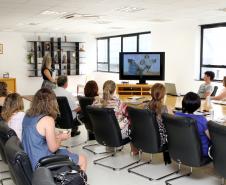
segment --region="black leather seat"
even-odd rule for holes
[[[83,124],[84,124],[87,131],[88,137],[88,141],[90,140],[95,140],[95,137],[92,124],[88,115],[86,108],[88,105],[92,105],[94,98],[92,97],[79,96],[77,97],[80,105],[81,111],[82,116],[83,114]],[[94,150],[91,149],[95,146],[96,146],[100,145],[97,143],[93,143],[95,144],[88,144],[82,147],[84,149],[88,151],[93,153],[94,154],[99,154],[110,153],[106,151],[104,151],[96,152],[94,148]],[[86,144],[87,142],[87,141],[85,142]]]
[[[55,183],[53,179],[52,175],[49,169],[44,167],[41,167],[37,169],[33,174],[32,181],[32,185],[55,185]]]
[[[212,151],[213,163],[214,167],[219,174],[223,177],[222,180],[222,184],[224,184],[224,180],[226,177],[226,148],[225,144],[226,138],[226,127],[223,125],[219,125],[219,124],[212,121],[209,121],[208,124],[209,131],[212,143]]]
[[[139,155],[141,158],[141,152],[150,153],[151,155],[151,160],[130,168],[129,167],[128,172],[133,173],[142,177],[143,177],[153,181],[154,179],[132,170],[143,165],[148,164],[152,161],[152,154],[156,153],[160,153],[164,151],[163,147],[161,147],[160,135],[158,127],[158,124],[156,120],[156,116],[155,112],[149,110],[132,108],[133,107],[128,107],[129,119],[130,117],[131,125],[131,135],[130,133],[131,140],[134,146],[140,151]],[[161,180],[164,177],[160,177],[154,180]]]
[[[0,152],[2,160],[5,164],[8,164],[5,153],[4,148],[5,148],[5,144],[8,140],[10,137],[15,136],[16,136],[16,134],[14,130],[8,127],[6,123],[2,121],[0,123]],[[9,177],[7,178],[2,178],[0,181],[2,184],[4,180],[10,180],[11,178]],[[1,171],[0,174],[5,173],[10,171],[8,170],[4,171]],[[12,174],[11,175],[13,178]]]
[[[121,147],[130,142],[130,140],[128,137],[124,139],[122,139],[120,128],[113,109],[105,108],[100,108],[92,106],[87,106],[87,111],[91,121],[95,135],[96,141],[100,144],[105,146],[114,148],[114,153],[108,156],[95,160],[94,159],[94,164],[96,164],[113,169],[114,170],[120,170],[130,166],[138,162],[138,161],[132,163],[122,167],[118,168],[106,165],[97,162],[102,160],[115,155],[117,151],[117,147]]]
[[[168,148],[171,158],[178,163],[178,170],[174,172],[176,173],[180,172],[181,168],[180,170],[181,163],[190,167],[190,172],[174,178],[166,180],[166,184],[170,184],[169,182],[176,179],[186,176],[188,176],[192,174],[192,167],[199,167],[207,164],[211,161],[209,157],[204,157],[202,154],[202,148],[196,124],[196,120],[186,117],[176,116],[168,114],[163,114],[162,116],[164,125],[165,125],[167,131],[168,137]]]
[[[218,89],[218,86],[214,86],[214,89],[210,96],[215,96]]]
[[[74,128],[74,125],[72,113],[67,99],[66,97],[57,97],[58,106],[59,106],[60,115],[57,117],[56,122],[56,126],[63,129],[70,129]]]
[[[30,161],[28,156],[23,150],[22,145],[20,141],[17,136],[13,136],[6,142],[5,147],[5,152],[10,170],[13,175],[14,179],[13,179],[15,184],[18,185],[31,185],[32,183],[32,177],[33,173]],[[51,170],[56,169],[63,166],[69,166],[73,164],[73,162],[69,160],[67,156],[57,155],[51,155],[53,156],[48,156],[42,159],[40,159],[40,165],[46,167]]]
[[[88,136],[88,140],[95,140],[95,137],[93,133],[93,127],[87,113],[86,108],[88,105],[92,105],[92,104],[94,100],[95,99],[91,97],[79,96],[77,97],[78,99],[81,110],[81,114],[83,115],[83,119],[82,121],[85,126],[86,130],[87,128]]]

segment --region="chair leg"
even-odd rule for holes
[[[7,177],[7,178],[0,179],[0,181],[1,185],[4,185],[3,182],[8,180],[12,180],[12,178],[11,177]]]
[[[134,164],[136,164],[140,162],[140,159],[138,159],[138,160],[134,162],[119,168],[114,167],[100,163],[97,161],[102,161],[104,159],[109,158],[115,156],[117,152],[116,147],[114,152],[115,153],[113,153],[109,155],[98,159],[93,161],[94,164],[109,168],[115,171],[118,170],[118,171],[126,168]]]
[[[222,176],[221,181],[221,185],[224,185],[225,180]]]
[[[133,169],[137,168],[146,164],[151,164],[152,162],[152,156],[153,156],[151,153],[151,159],[148,161],[141,164],[140,164],[128,169],[129,174],[130,173],[133,173],[134,174],[142,177],[147,179],[151,181],[154,180],[160,180],[167,177],[179,172],[179,170],[176,171],[166,175],[160,177],[156,179],[154,179],[148,176],[146,176],[140,173],[133,171]],[[140,151],[139,154],[140,155],[141,155]]]
[[[177,179],[184,177],[189,176],[192,174],[192,167],[190,167],[190,172],[186,173],[174,178],[169,179],[168,178],[165,182],[166,185],[172,185],[168,182],[173,181]],[[179,169],[179,171],[180,171],[180,170]]]
[[[90,147],[97,146],[103,146],[97,143],[93,144],[91,144],[83,146],[82,148],[94,154],[94,155],[99,154],[112,153],[112,151],[96,152],[91,149],[90,148]]]

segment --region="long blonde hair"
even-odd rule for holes
[[[33,116],[46,115],[51,117],[54,119],[56,119],[58,114],[59,114],[59,110],[58,105],[56,98],[56,96],[52,90],[45,88],[41,88],[43,89],[38,90],[35,95],[32,101],[30,109],[27,111],[27,115],[31,117]]]
[[[4,121],[8,122],[13,114],[17,112],[22,111],[24,110],[24,106],[22,98],[18,93],[12,93],[10,94],[6,97],[6,98],[4,102],[4,104],[2,108],[2,112],[1,115]]]
[[[48,54],[43,57],[42,66],[42,70],[46,69],[47,68],[48,70],[50,66],[51,68],[52,60],[50,54]]]
[[[154,111],[159,115],[161,114],[161,110],[163,105],[163,99],[166,93],[165,87],[164,85],[159,83],[155,83],[151,88],[151,93],[152,99],[149,105],[149,108]]]
[[[107,80],[107,82],[106,80],[103,86],[103,105],[106,105],[108,100],[109,100],[111,99],[113,94],[114,94],[116,87],[116,86],[115,82],[111,80]]]

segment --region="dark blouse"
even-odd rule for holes
[[[44,73],[44,71],[45,69],[49,70],[49,71],[52,77],[52,70],[48,69],[49,68],[45,68],[43,69],[41,71],[41,75],[42,73],[43,80],[48,80],[49,82],[49,80]]]

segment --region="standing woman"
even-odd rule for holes
[[[44,56],[43,59],[41,71],[42,76],[44,81],[43,81],[41,89],[42,88],[54,89],[56,86],[56,82],[54,78],[52,77],[52,73],[53,73],[51,68],[52,62],[51,56],[48,54]]]

